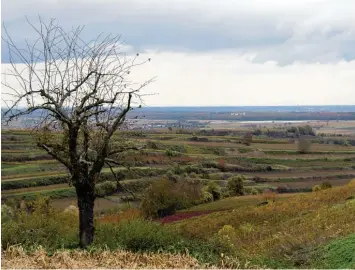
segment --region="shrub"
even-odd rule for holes
[[[333,187],[332,186],[331,184],[327,182],[324,182],[319,185],[316,185],[312,187],[312,191],[315,192],[322,190],[328,189]]]
[[[255,188],[251,188],[248,193],[252,195],[256,195],[260,193],[258,189]]]
[[[185,172],[183,168],[179,165],[175,166],[174,165],[173,173],[179,175],[183,174]]]
[[[331,184],[327,182],[323,182],[323,184],[322,182],[320,186],[322,190],[328,189],[333,187],[332,186]]]
[[[101,197],[102,197],[113,194],[117,189],[117,186],[115,182],[110,181],[106,181],[95,185],[95,192],[96,196]]]
[[[262,135],[262,130],[261,129],[257,129],[253,131],[253,135],[258,136]]]
[[[321,186],[320,185],[316,185],[312,187],[312,191],[315,192],[322,190]]]
[[[191,178],[198,178],[198,175],[194,172],[193,171],[190,175]]]
[[[210,160],[205,160],[201,162],[201,166],[205,168],[217,168],[218,164],[214,161]]]
[[[57,184],[66,183],[68,182],[68,177],[66,176],[57,176],[53,177],[39,178],[33,179],[15,180],[11,181],[11,180],[2,182],[1,187],[2,190],[7,190],[24,188],[40,186],[44,186]]]
[[[221,244],[225,245],[230,248],[234,248],[234,241],[236,237],[236,233],[234,228],[230,225],[225,225],[218,231],[217,235],[217,239],[221,242]]]
[[[185,171],[185,172],[189,174],[193,173],[200,174],[198,173],[203,173],[203,171],[201,167],[200,166],[190,165],[188,166],[186,166]]]
[[[308,140],[304,138],[300,138],[298,141],[298,148],[300,153],[305,154],[309,152],[311,147],[311,142]]]
[[[154,149],[156,150],[161,148],[161,145],[159,143],[152,141],[147,141],[146,146],[146,147],[150,149]]]
[[[228,254],[228,250],[220,243],[213,239],[200,241],[202,240],[187,239],[182,237],[174,230],[171,227],[165,226],[159,223],[140,219],[135,219],[133,220],[120,222],[119,224],[103,224],[97,227],[94,243],[95,247],[114,249],[124,249],[139,252],[158,252],[164,250],[165,252],[176,253],[187,253],[203,263],[218,264],[220,263],[220,253]]]
[[[250,143],[251,145],[253,139],[253,135],[250,133],[246,133],[243,137],[243,144],[248,145],[246,146],[250,146]]]
[[[22,246],[26,248],[40,245],[48,250],[53,250],[65,247],[76,245],[77,241],[77,237],[78,219],[70,214],[62,212],[57,212],[47,204],[47,200],[43,198],[37,198],[37,200],[33,202],[33,211],[30,215],[25,211],[17,210],[14,219],[2,223],[2,247],[5,248],[9,246],[21,244]]]
[[[234,196],[239,195],[243,195],[244,191],[244,186],[243,181],[245,181],[246,180],[244,176],[234,176],[230,178],[229,177],[227,185],[227,189],[233,197]]]
[[[202,175],[202,178],[205,179],[210,179],[210,175],[206,172],[205,171]]]
[[[170,149],[166,149],[165,151],[165,155],[169,157],[175,157],[182,156],[182,153],[180,152],[174,151]]]
[[[212,194],[214,202],[215,200],[219,200],[221,197],[221,189],[219,185],[214,181],[209,181],[205,187],[204,186],[203,192],[207,192],[211,194]]]
[[[100,241],[112,248],[117,248],[117,245],[123,249],[127,249],[133,251],[157,251],[165,248],[172,245],[177,240],[177,236],[167,229],[162,226],[158,223],[144,220],[140,219],[133,219],[135,220],[121,222],[117,228],[114,228],[113,235],[108,234],[109,239],[106,238],[105,241]],[[100,232],[98,232],[98,241],[100,238]],[[112,240],[116,240],[113,244]],[[104,226],[101,230],[101,233],[103,230]]]
[[[212,202],[214,198],[213,199],[213,195],[210,192],[206,191],[204,191],[202,192],[201,201],[204,203]]]
[[[79,209],[78,207],[74,205],[72,205],[68,206],[67,208],[65,208],[63,212],[66,213],[67,213],[71,214],[75,216],[79,216]]]
[[[191,206],[196,203],[197,203],[201,196],[199,185],[201,185],[196,181],[181,181],[174,182],[167,179],[159,179],[151,184],[147,189],[143,197],[141,204],[141,208],[145,216],[150,217],[163,217],[174,213],[178,210]]]
[[[173,171],[168,171],[166,175],[168,179],[174,182],[177,182],[179,178],[177,175],[175,175]]]
[[[238,148],[239,153],[248,153],[253,151],[253,149],[243,148]]]
[[[187,151],[186,147],[184,146],[186,145],[172,145],[168,146],[167,150],[174,151],[172,152],[186,153]]]
[[[4,203],[1,207],[1,223],[6,222],[13,219],[15,215],[14,210],[13,208],[5,204]]]

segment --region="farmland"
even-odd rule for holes
[[[161,129],[124,134],[134,143],[146,146],[140,153],[132,152],[125,156],[121,166],[116,166],[115,170],[123,172],[124,176],[123,183],[143,183],[147,177],[154,178],[181,167],[187,178],[191,176],[207,181],[217,181],[220,185],[224,186],[228,177],[237,174],[242,174],[248,179],[246,186],[261,189],[283,187],[289,189],[308,191],[315,185],[325,181],[337,186],[346,184],[350,179],[355,178],[355,146],[331,143],[327,144],[323,142],[334,137],[315,136],[309,153],[300,155],[296,140],[288,138],[278,138],[262,135],[253,137],[253,142],[249,145],[243,144],[243,133],[254,131],[250,127],[247,131],[235,125],[233,132],[218,135],[218,130],[213,134],[205,134],[200,130],[167,130]],[[68,176],[64,167],[45,153],[36,147],[34,137],[29,130],[3,130],[2,135],[2,190],[3,200],[12,197],[33,197],[37,192],[54,198],[57,206],[62,198],[64,206],[70,201],[75,199],[74,189],[66,185]],[[337,133],[340,127],[344,127],[344,123],[330,122],[327,128],[333,127]],[[270,129],[280,130],[279,124],[264,124]],[[338,137],[343,140],[355,139],[355,132],[352,136],[346,133],[345,137]],[[105,168],[103,172],[105,179],[110,177],[110,168]],[[134,170],[127,170],[127,162]],[[120,133],[115,136],[119,142]],[[217,165],[223,161],[223,168]],[[320,126],[316,121],[313,126]],[[352,121],[347,124],[352,127]]]
[[[355,221],[353,207],[355,168],[355,132],[351,132],[354,121],[329,121],[325,127],[321,121],[309,122],[315,133],[305,137],[310,143],[309,149],[302,153],[297,137],[291,131],[293,126],[302,129],[304,123],[285,124],[268,123],[255,127],[246,127],[237,122],[227,124],[220,121],[209,123],[209,127],[191,129],[169,128],[116,132],[112,144],[120,144],[123,140],[143,147],[136,151],[129,151],[120,157],[120,163],[112,169],[121,178],[120,182],[125,189],[105,194],[96,199],[94,211],[98,228],[98,233],[95,244],[98,248],[107,247],[114,250],[119,246],[132,251],[145,251],[153,258],[156,250],[173,248],[161,242],[168,243],[180,242],[171,236],[171,229],[182,238],[181,246],[174,246],[172,253],[181,253],[187,246],[193,256],[172,257],[173,261],[179,259],[183,267],[209,267],[213,265],[232,267],[317,267],[339,266],[332,261],[326,266],[314,258],[328,245],[338,245],[335,241],[355,233],[353,225]],[[35,135],[31,130],[7,129],[2,131],[2,170],[1,187],[3,204],[49,198],[54,212],[49,214],[56,224],[67,223],[62,229],[63,238],[59,235],[50,243],[38,241],[43,248],[57,250],[60,246],[69,247],[76,238],[77,221],[75,217],[63,215],[63,210],[76,203],[75,187],[68,185],[69,177],[65,167],[37,148]],[[138,220],[136,225],[121,224],[119,220],[140,218],[139,212],[135,212],[140,202],[131,197],[130,191],[139,196],[152,184],[163,178],[175,177],[183,181],[197,181],[203,185],[215,184],[223,190],[227,188],[229,179],[243,175],[244,196],[232,196],[182,209],[173,215],[155,219],[158,223]],[[58,251],[51,259],[41,249],[29,254],[16,248],[7,250],[5,254],[7,265],[16,265],[13,254],[18,254],[24,261],[22,265],[32,265],[30,256],[42,256],[47,263],[54,266],[58,257],[65,251]],[[113,243],[108,236],[125,230],[139,234],[143,239],[150,229],[162,238],[158,241],[153,234],[149,240],[153,246],[137,248],[119,236]],[[213,245],[199,249],[199,243],[211,237],[223,242],[223,248],[238,258],[238,262],[220,258],[209,249],[218,250]],[[31,227],[56,228],[49,220],[38,223],[26,216],[21,216]],[[97,183],[116,182],[109,167],[105,167]],[[90,260],[97,255],[80,253],[67,255]],[[312,193],[314,186],[320,186],[325,183],[333,188]],[[16,239],[12,241],[10,224],[7,243],[17,244]],[[58,140],[62,139],[62,133],[53,134]],[[175,255],[161,254],[162,258]],[[108,258],[117,251],[110,251]],[[227,248],[224,243],[232,243]],[[136,256],[128,252],[126,256]],[[327,253],[330,259],[335,256]],[[110,228],[113,223],[117,228]],[[152,261],[151,266],[156,266]]]

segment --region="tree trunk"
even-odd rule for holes
[[[79,243],[80,247],[85,248],[89,246],[93,242],[94,236],[94,200],[95,202],[94,188],[89,184],[78,184],[76,187],[76,191],[78,200],[79,216]]]

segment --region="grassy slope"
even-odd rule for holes
[[[216,234],[226,225],[230,225],[233,229],[227,235],[235,246],[238,253],[253,260],[259,260],[271,267],[295,267],[312,262],[316,262],[319,256],[325,256],[326,260],[320,260],[335,266],[346,265],[349,256],[345,255],[349,248],[345,248],[342,257],[338,256],[336,245],[340,246],[342,242],[335,242],[317,250],[321,253],[315,257],[310,257],[314,249],[328,244],[331,240],[355,233],[355,200],[350,198],[355,195],[355,182],[353,181],[347,185],[315,193],[277,196],[263,195],[235,198],[231,198],[189,209],[195,211],[208,211],[225,210],[177,222],[170,225],[176,228],[185,236],[207,239]],[[345,242],[351,250],[355,248],[353,238]],[[257,206],[258,202],[269,200],[269,204],[264,206]],[[278,265],[274,262],[287,261],[286,265]]]
[[[337,269],[355,269],[355,234],[352,234],[346,237],[334,240],[320,248],[316,254],[315,261],[311,264],[314,268]]]

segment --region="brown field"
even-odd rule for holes
[[[111,201],[104,198],[98,198],[95,200],[95,204],[94,211],[99,211],[107,209],[116,208],[126,204]],[[76,198],[62,198],[60,199],[55,199],[51,200],[52,205],[56,208],[59,209],[64,209],[71,205],[77,205],[77,201]]]

